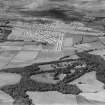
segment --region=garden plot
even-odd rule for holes
[[[30,51],[42,50],[42,46],[40,45],[41,46],[33,45],[23,45],[25,46],[21,49],[24,50],[32,50]]]
[[[2,68],[4,69],[10,68],[23,67],[28,66],[34,63],[35,63],[35,59],[31,60],[30,60],[23,62],[12,62],[8,63],[5,67]]]
[[[76,100],[78,105],[105,105],[105,103],[103,102],[95,101],[86,99],[84,96],[80,95],[78,95],[77,97],[76,95]]]
[[[38,51],[22,51],[18,53],[11,62],[25,62],[35,59],[38,54]]]
[[[96,50],[89,53],[91,54],[100,55],[101,57],[105,59],[105,49],[100,49],[102,50]]]
[[[56,84],[59,80],[54,80],[52,76],[50,75],[52,74],[47,73],[45,74],[40,74],[31,76],[31,79],[39,82],[48,83]]]
[[[40,51],[37,58],[55,58],[55,59],[59,58],[63,56],[63,53],[62,52],[50,51]]]
[[[1,69],[8,64],[13,57],[17,54],[17,51],[2,51],[2,53],[0,55],[0,69]]]
[[[28,91],[27,93],[32,100],[35,105],[51,105],[49,104],[56,105],[77,105],[76,99],[74,95],[68,95],[70,94],[66,95],[68,94],[62,94],[58,92],[32,92]]]
[[[13,105],[13,103],[14,99],[9,95],[2,91],[0,91],[0,105]]]
[[[76,49],[81,51],[88,50],[92,49],[91,45],[88,43],[84,43],[82,44],[74,45],[74,49],[75,47]]]
[[[10,85],[18,83],[20,81],[21,77],[20,75],[13,73],[0,73],[0,87],[2,87],[6,85]]]
[[[44,71],[48,70],[52,70],[54,69],[50,66],[52,65],[43,65],[39,66],[40,68],[40,70]]]
[[[35,60],[36,63],[43,62],[53,61],[54,59],[54,61],[59,59],[59,58],[63,56],[63,52],[59,52],[51,51],[40,51],[36,59]]]
[[[105,47],[103,43],[99,40],[98,41],[90,43],[89,43],[91,46],[91,48],[96,49],[104,49]]]
[[[16,51],[3,51],[0,55],[0,59],[5,60],[9,60],[15,56],[18,52]]]
[[[20,43],[20,41],[16,41],[12,42],[10,41],[4,41],[6,42],[0,43],[0,46],[22,46],[26,43],[21,41]]]
[[[97,101],[101,102],[105,102],[105,90],[102,91],[94,93],[81,93],[79,94],[89,100]]]
[[[69,46],[69,47],[73,46],[73,38],[69,37],[70,38],[65,38],[63,45],[65,48],[65,46]]]
[[[16,50],[17,51],[22,49],[22,46],[11,46],[7,45],[5,46],[0,46],[0,49],[5,50]]]
[[[45,57],[47,58],[39,58],[35,60],[35,63],[38,63],[41,62],[39,63],[43,62],[47,62],[55,60],[55,58],[51,58]],[[56,60],[57,60],[57,59],[56,58]]]
[[[92,105],[92,104],[90,104],[90,101],[85,98],[83,96],[79,95],[76,96],[76,100],[78,105]],[[94,105],[94,104],[93,105]]]
[[[104,44],[105,44],[105,37],[99,37],[100,41]]]
[[[98,38],[96,36],[92,36],[84,35],[83,38],[83,43],[88,43],[91,42],[89,43],[93,42],[98,41]]]

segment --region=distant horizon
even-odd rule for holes
[[[64,15],[69,17],[69,10],[70,12],[72,7],[73,11],[77,11],[75,12],[86,14],[86,13],[91,16],[95,16],[95,15],[100,17],[105,11],[105,1],[103,0],[72,0],[74,1],[70,0],[60,0],[60,3],[59,0],[17,0],[19,1],[15,0],[1,0],[0,3],[0,11],[1,15],[3,14],[7,14],[8,17],[8,13],[9,13],[13,15],[14,13],[14,16],[18,16],[23,17],[25,12],[27,17],[32,17],[30,16],[34,17],[35,16],[30,15],[29,12],[29,11],[36,14],[39,10],[39,12],[47,11],[51,9],[53,10],[55,8],[59,10],[60,9],[62,9],[60,12],[66,14]],[[61,11],[63,10],[64,8],[64,11]]]

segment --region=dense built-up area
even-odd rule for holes
[[[52,21],[54,22],[50,24],[50,23],[45,24],[34,22],[33,24],[21,22],[19,22],[19,21],[14,24],[13,25],[14,29],[13,27],[12,32],[7,38],[9,40],[22,41],[20,40],[29,41],[43,42],[51,44],[55,44],[60,40],[58,39],[62,39],[62,42],[64,38],[66,40],[68,37],[71,41],[72,38],[73,44],[71,46],[77,43],[78,45],[82,39],[83,41],[83,37],[89,36],[88,37],[94,36],[92,37],[103,36],[104,34],[104,33],[98,30],[95,30],[91,28],[89,28],[85,26],[84,25],[84,24],[77,22],[73,22],[70,24],[66,24],[60,21]],[[75,40],[77,41],[79,42],[75,42]],[[60,37],[62,36],[63,38]]]
[[[100,70],[100,65],[98,69],[94,68],[94,64],[97,65],[97,59],[101,59],[96,56],[89,55],[84,53],[80,53],[80,59],[81,61],[81,57],[87,57],[82,60],[86,60],[87,66],[81,65],[83,63],[82,61],[78,62],[76,58],[75,61],[71,58],[71,52],[74,50],[83,48],[83,50],[87,50],[88,44],[84,41],[90,42],[92,39],[92,44],[93,42],[93,38],[96,42],[98,40],[95,40],[99,37],[103,37],[104,33],[91,28],[86,27],[85,25],[79,22],[73,22],[70,24],[66,24],[62,22],[56,22],[50,26],[47,26],[51,24],[42,24],[33,23],[32,25],[28,23],[24,23],[19,21],[12,25],[13,29],[11,33],[9,34],[7,38],[6,43],[1,43],[1,49],[3,49],[3,53],[0,58],[3,62],[1,66],[3,66],[1,72],[10,73],[14,73],[18,74],[22,76],[22,78],[19,83],[12,85],[4,86],[4,84],[1,88],[1,90],[13,97],[15,101],[13,101],[17,103],[16,101],[20,100],[31,103],[29,102],[34,98],[28,99],[32,95],[27,95],[28,92],[32,91],[33,95],[37,90],[38,92],[43,91],[58,91],[59,93],[66,94],[78,94],[82,91],[80,90],[86,91],[86,85],[88,86],[88,90],[90,93],[90,87],[94,86],[87,83],[84,87],[81,83],[82,82],[75,84],[70,84],[72,81],[87,73],[91,71],[97,71],[97,73],[99,68]],[[50,46],[54,44],[54,50],[53,48],[50,53],[49,51],[44,51],[43,47],[38,48],[39,47],[32,42],[45,42],[49,43]],[[98,80],[104,82],[104,77],[102,78],[98,77],[103,73],[103,68],[102,71],[97,74]],[[53,56],[55,56],[53,60],[55,60],[63,56],[64,56],[64,60],[65,62],[63,64],[63,59],[59,59],[59,61],[52,61]],[[93,90],[96,91],[100,89],[99,85],[95,84],[96,87],[97,85],[97,89],[94,87]],[[70,60],[70,61],[73,60],[73,63],[68,63],[66,62]],[[52,62],[46,62],[46,58],[51,58],[47,60]],[[98,58],[92,62],[91,61],[96,58]],[[94,49],[93,45],[91,48]],[[65,48],[68,47],[68,50]],[[67,57],[68,55],[69,53],[69,57]],[[57,62],[61,62],[61,63],[57,63]],[[25,43],[22,45],[20,44]],[[101,48],[100,45],[99,48]],[[47,67],[50,66],[50,68]],[[52,50],[54,51],[53,53]],[[83,86],[82,88],[80,87]],[[41,48],[41,52],[40,49]]]

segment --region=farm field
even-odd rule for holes
[[[105,105],[105,1],[103,0],[0,0],[0,105]]]

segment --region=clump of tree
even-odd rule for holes
[[[27,91],[31,91],[35,92],[36,91],[40,92],[53,91],[57,91],[62,93],[63,94],[73,94],[77,95],[82,92],[76,85],[68,84],[71,82],[76,79],[77,79],[86,73],[93,71],[96,71],[96,75],[97,79],[98,80],[104,83],[105,83],[105,62],[103,58],[101,56],[97,55],[89,54],[89,53],[85,51],[86,52],[76,52],[76,53],[79,57],[78,59],[72,60],[70,58],[70,62],[72,62],[73,63],[69,63],[69,60],[68,57],[64,57],[58,61],[55,61],[46,63],[42,63],[42,65],[50,65],[54,64],[55,65],[53,70],[45,71],[40,71],[38,64],[32,64],[32,65],[21,68],[15,68],[9,69],[6,71],[5,69],[5,72],[14,72],[21,74],[22,78],[19,83],[12,85],[5,86],[0,89],[5,92],[11,96],[15,99],[14,104],[15,105],[31,105],[32,103],[32,101],[26,93]],[[59,77],[60,74],[66,74],[66,76],[61,80],[55,84],[40,82],[33,80],[30,77],[33,75],[41,74],[44,73],[55,73],[54,76],[55,78]],[[83,67],[81,66],[78,68],[75,67],[82,64],[83,63],[84,63],[87,65]],[[74,68],[74,72],[72,74],[71,70],[73,70]]]
[[[89,72],[92,71],[96,71],[96,78],[100,81],[104,83],[105,83],[105,61],[100,55],[96,55],[90,54],[87,52],[80,52],[82,53],[77,53],[78,56],[84,60],[87,64],[87,70],[88,68]]]

